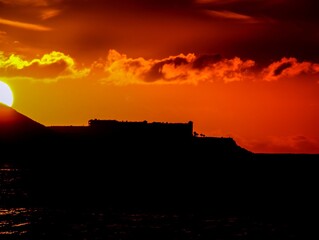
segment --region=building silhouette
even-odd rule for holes
[[[106,138],[118,138],[125,139],[129,138],[140,139],[162,139],[164,138],[168,140],[190,140],[193,136],[193,122],[191,121],[184,123],[155,122],[139,121],[129,121],[107,120],[92,119],[88,121],[88,126],[53,126],[49,127],[53,132],[65,135],[65,136],[84,137],[93,138],[91,137]]]

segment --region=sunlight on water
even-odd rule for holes
[[[33,212],[33,210],[25,208],[0,208],[0,238],[1,240],[1,235],[18,235],[16,236],[26,235],[29,231],[28,229],[31,223],[30,220],[31,215]]]
[[[28,171],[23,171],[22,169],[12,168],[4,168],[0,169],[0,207],[4,207],[6,208],[10,207],[23,206],[28,202],[28,197],[29,199],[28,192],[26,186]]]

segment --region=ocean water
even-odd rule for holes
[[[216,216],[207,214],[185,213],[171,213],[141,212],[137,211],[133,212],[126,212],[109,209],[57,209],[17,208],[0,208],[0,239],[65,239],[155,239],[233,239],[300,239],[300,233],[292,225],[280,221],[276,222],[269,220],[256,217],[242,216]]]
[[[47,205],[34,201],[33,189],[30,185],[31,172],[27,169],[1,167],[0,172],[0,239],[39,240],[51,240],[76,239],[87,240],[110,239],[123,240],[127,239],[142,240],[159,240],[182,239],[188,240],[201,239],[221,240],[242,239],[260,240],[265,239],[277,240],[290,239],[317,239],[319,227],[317,216],[312,214],[298,215],[290,214],[286,216],[282,214],[276,215],[275,211],[270,214],[262,214],[251,211],[246,213],[242,211],[211,211],[219,206],[197,208],[197,210],[191,209],[161,209],[125,207],[103,204],[95,205],[91,203],[85,204],[64,205],[51,203]],[[60,193],[55,189],[55,195]],[[40,192],[36,195],[41,195],[41,191]]]

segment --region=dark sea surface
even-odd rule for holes
[[[318,211],[314,202],[318,203],[317,198],[311,199],[319,189],[318,176],[314,163],[319,159],[317,155],[260,155],[255,159],[262,161],[257,167],[269,171],[269,180],[273,176],[271,171],[276,165],[268,166],[266,160],[270,160],[272,165],[274,160],[283,162],[279,164],[281,172],[285,168],[289,173],[289,179],[294,175],[297,180],[292,184],[280,182],[279,187],[269,199],[276,199],[280,202],[287,201],[287,205],[268,205],[266,200],[247,210],[234,208],[228,205],[232,201],[214,201],[221,193],[205,187],[206,194],[186,198],[187,194],[182,195],[185,201],[180,199],[182,207],[175,205],[168,207],[149,207],[161,204],[161,198],[153,199],[153,203],[145,206],[124,203],[136,198],[134,189],[127,195],[119,195],[120,201],[116,204],[107,200],[108,197],[93,202],[89,196],[80,197],[91,193],[93,199],[104,195],[91,192],[77,193],[82,187],[77,186],[77,192],[73,192],[72,186],[68,181],[76,184],[78,177],[74,177],[70,169],[63,171],[64,175],[69,170],[69,178],[61,178],[56,185],[54,179],[49,183],[50,187],[55,186],[55,190],[46,189],[46,183],[40,184],[35,188],[32,184],[42,179],[34,179],[34,171],[27,168],[18,168],[14,166],[4,164],[0,170],[0,240],[12,239],[31,240],[48,240],[79,239],[83,240],[112,239],[156,240],[183,239],[209,239],[213,240],[244,239],[258,240],[267,239],[275,240],[290,239],[319,239],[319,230]],[[238,190],[233,201],[240,199],[245,202],[253,198],[254,194],[242,196]],[[285,194],[274,195],[280,192],[285,192],[285,185],[290,189],[289,198],[280,200]],[[79,183],[83,185],[83,189],[91,188],[85,185],[86,180],[81,179]],[[65,182],[71,193],[69,194],[61,181]],[[277,186],[274,182],[270,182],[269,188]],[[105,191],[100,186],[93,191]],[[297,185],[311,183],[311,185],[303,187]],[[65,194],[55,199],[54,195]],[[66,204],[61,204],[61,199],[65,199]],[[238,208],[249,205],[234,205]],[[285,211],[281,211],[281,206],[286,206]],[[299,178],[303,179],[307,178],[307,181],[298,181]],[[85,169],[81,169],[81,174],[85,173]],[[300,168],[300,172],[291,172]],[[43,199],[52,199],[42,203]],[[60,200],[59,204],[56,204],[56,199]],[[190,208],[185,207],[185,206],[193,204]],[[313,205],[306,206],[308,202]],[[45,172],[40,176],[46,176]],[[92,171],[88,176],[92,177]],[[56,173],[57,179],[60,173]],[[283,172],[283,178],[287,176]],[[267,186],[267,180],[263,187]],[[206,197],[203,201],[200,197]],[[63,186],[63,190],[59,191]]]

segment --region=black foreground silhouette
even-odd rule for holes
[[[87,126],[52,126],[48,127],[36,122],[11,108],[0,105],[0,142],[2,158],[0,162],[3,166],[16,166],[30,170],[28,181],[24,183],[29,189],[31,197],[23,203],[7,202],[8,205],[53,206],[76,207],[95,206],[134,209],[196,211],[211,211],[217,213],[253,213],[300,218],[318,215],[318,190],[319,177],[316,166],[318,155],[302,154],[255,154],[237,145],[233,138],[221,138],[198,136],[193,132],[193,122],[180,123],[134,122],[90,119]]]

